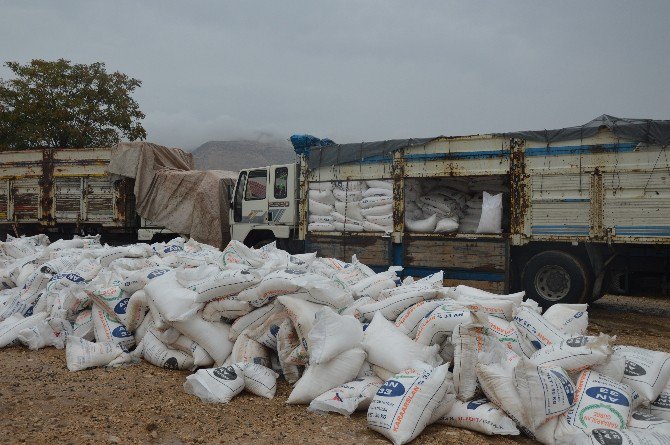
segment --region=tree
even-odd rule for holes
[[[145,117],[131,94],[142,82],[119,72],[107,73],[104,63],[74,64],[67,60],[60,59],[56,61],[34,60],[24,65],[17,62],[9,62],[5,64],[15,75],[14,79],[6,80],[0,79],[0,148],[8,150],[50,147],[56,148],[75,147],[101,147],[113,145],[123,138],[129,140],[146,139],[146,132],[139,121]]]

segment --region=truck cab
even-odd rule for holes
[[[258,247],[277,240],[280,245],[284,245],[292,236],[298,225],[298,164],[293,163],[241,170],[237,180],[230,208],[231,233],[232,239],[240,241],[251,247]]]

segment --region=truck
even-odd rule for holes
[[[111,175],[108,170],[113,148],[97,148],[48,148],[0,152],[0,236],[4,239],[8,233],[14,236],[46,233],[51,239],[66,238],[76,235],[101,235],[105,242],[117,244],[141,241],[161,241],[173,238],[178,235],[166,228],[140,217],[136,211],[135,182],[134,178]]]
[[[628,293],[651,286],[667,293],[670,289],[670,152],[670,120],[622,119],[604,115],[580,126],[548,130],[457,136],[304,147],[296,147],[296,163],[240,170],[231,204],[231,238],[256,247],[273,241],[292,252],[313,252],[347,261],[353,256],[379,270],[402,265],[404,275],[422,277],[442,270],[446,285],[464,284],[499,293],[522,290],[545,307],[555,303],[589,303],[608,293]],[[367,228],[344,221],[338,230],[310,230],[310,220],[329,221],[328,216],[320,218],[309,208],[318,205],[309,199],[310,191],[337,190],[352,193],[366,188],[367,184],[388,184],[389,225],[367,224]],[[457,209],[450,219],[459,229],[441,233],[420,229],[412,218],[427,197],[416,194],[428,185],[434,190],[461,190],[449,199],[465,199],[475,204]],[[467,212],[479,205],[488,186],[491,196],[502,195],[502,208],[499,233],[480,233]],[[358,202],[347,197],[340,203]],[[314,223],[311,227],[331,227]],[[335,211],[332,217],[343,217]]]

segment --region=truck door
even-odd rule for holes
[[[267,169],[256,169],[248,171],[246,185],[244,189],[244,199],[242,202],[242,209],[241,222],[251,224],[267,224],[268,220],[268,202],[267,198],[268,184],[268,173]]]
[[[275,166],[270,168],[270,183],[272,186],[269,191],[268,204],[268,220],[270,225],[294,225],[296,217],[296,205],[294,197],[295,185],[295,164]]]

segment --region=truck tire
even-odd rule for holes
[[[524,266],[521,279],[523,288],[526,292],[527,297],[537,301],[542,307],[546,308],[557,303],[583,303],[588,301],[591,295],[592,285],[591,273],[582,261],[571,254],[561,251],[546,251],[537,254],[530,258]]]
[[[275,239],[263,239],[261,240],[255,241],[253,245],[250,247],[253,247],[255,249],[259,249],[275,241]]]

